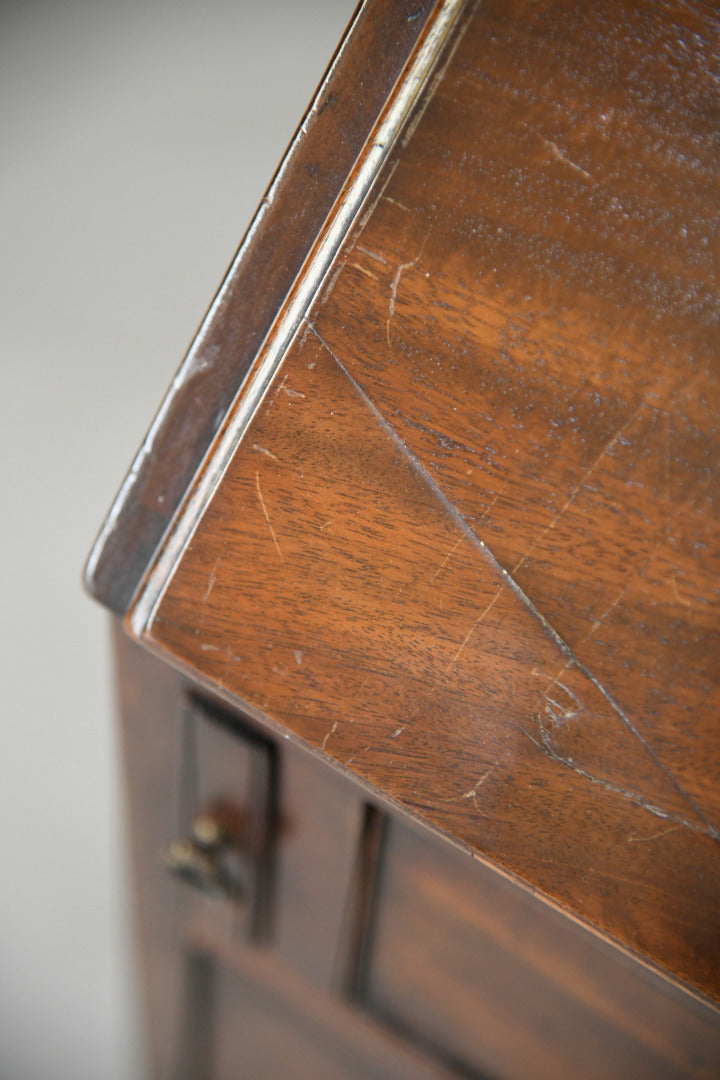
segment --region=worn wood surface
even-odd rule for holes
[[[187,356],[181,366],[101,532],[86,571],[88,590],[116,613],[125,612],[224,415],[231,404],[271,324],[381,110],[403,66],[426,26],[434,0],[367,0],[360,7],[270,187]]]
[[[293,1075],[415,1077],[485,1076],[562,1077],[714,1077],[720,1067],[720,1029],[713,1009],[642,966],[508,879],[429,833],[372,807],[372,820],[382,824],[380,844],[367,851],[365,791],[286,739],[277,742],[280,813],[274,843],[275,875],[266,899],[268,932],[260,939],[251,933],[246,912],[225,901],[206,897],[168,875],[160,854],[196,814],[221,801],[247,808],[252,786],[245,768],[253,723],[118,633],[116,640],[124,748],[128,756],[133,848],[156,1077],[173,1078],[274,1075],[289,1069]],[[348,966],[357,966],[354,979],[346,978]],[[366,906],[358,921],[355,900]]]
[[[381,792],[517,875],[600,930],[713,997],[720,997],[718,652],[717,379],[717,17],[710,8],[683,4],[488,4],[469,10],[335,259],[334,266],[166,583],[147,600],[140,636],[280,722]]]
[[[293,1076],[451,1080],[439,1060],[397,1033],[383,1019],[349,1001],[346,974],[356,948],[353,896],[363,894],[358,874],[366,802],[363,790],[287,740],[278,739],[279,819],[274,838],[272,889],[265,896],[267,932],[260,938],[251,932],[247,911],[221,899],[209,898],[169,875],[162,854],[174,838],[185,833],[192,818],[221,801],[246,808],[252,795],[247,769],[247,734],[253,732],[253,723],[132,642],[116,627],[115,641],[123,749],[126,757],[133,861],[154,1077],[164,1080],[207,1080],[224,1077]],[[226,719],[204,731],[188,721],[204,714]]]

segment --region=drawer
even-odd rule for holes
[[[181,715],[181,756],[177,780],[179,826],[176,836],[161,849],[166,867],[181,881],[194,887],[179,889],[177,908],[179,922],[184,922],[209,906],[212,917],[219,918],[219,905],[229,935],[262,942],[272,935],[275,850],[278,816],[278,762],[274,745],[238,716],[194,693],[185,694]]]

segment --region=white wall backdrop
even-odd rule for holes
[[[81,593],[80,570],[97,528],[355,5],[353,0],[144,0],[8,0],[0,5],[0,337],[2,476],[2,693],[0,697],[0,1075],[4,1080],[132,1080],[146,1075],[134,961],[119,768],[103,613]]]

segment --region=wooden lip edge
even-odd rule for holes
[[[89,594],[116,614],[125,615],[202,462],[219,422],[229,409],[278,310],[289,291],[384,106],[387,98],[440,2],[430,0],[362,0],[272,180],[226,274],[122,484],[95,541],[84,570],[83,581]],[[327,105],[340,97],[353,68],[362,63],[362,35],[368,36],[385,54],[373,53],[373,87],[365,87],[355,130],[350,130],[347,143],[338,147],[336,169],[311,187],[305,183],[308,164],[322,159],[325,141],[335,119]],[[253,277],[267,278],[270,269],[278,279],[254,325],[244,325],[226,346],[230,356],[213,384],[203,373],[202,350],[224,313]],[[290,251],[282,242],[286,223],[276,204],[294,190],[301,190],[308,224]],[[180,469],[172,452],[172,434],[190,407],[203,436],[190,447],[187,462]],[[399,25],[401,33],[384,33],[386,9]],[[190,400],[186,385],[191,382],[195,391],[202,384],[207,394],[199,406],[195,392]]]
[[[139,642],[128,625],[128,620],[112,618],[112,634],[126,637],[158,659],[169,665],[185,679],[208,694],[211,700],[239,713],[264,734],[277,739],[280,747],[286,742],[312,756],[358,787],[374,805],[395,814],[409,826],[423,834],[427,831],[507,881],[538,902],[552,909],[631,964],[641,969],[647,977],[664,985],[673,993],[678,993],[720,1023],[720,1000],[635,949],[628,943],[586,920],[583,916],[511,869],[496,861],[468,842],[459,838],[434,821],[430,814],[422,812],[380,788],[325,752],[321,746],[287,728],[270,714],[240,698],[154,638],[146,636]]]
[[[287,351],[306,323],[306,312],[324,288],[335,257],[354,222],[365,211],[368,200],[377,200],[382,192],[375,193],[375,183],[398,138],[403,135],[415,105],[436,71],[438,63],[448,63],[469,22],[460,18],[466,10],[465,0],[439,0],[368,136],[362,150],[341,189],[271,327],[202,462],[140,584],[126,614],[129,631],[139,640],[151,623],[156,610],[207,505],[233,457],[234,453]]]

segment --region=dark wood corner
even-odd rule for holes
[[[720,18],[711,6],[684,3],[374,2],[361,9],[283,164],[111,514],[89,568],[90,589],[124,620],[117,647],[158,1075],[223,1077],[291,1074],[304,1077],[717,1077],[720,1073],[720,468],[718,67]]]

